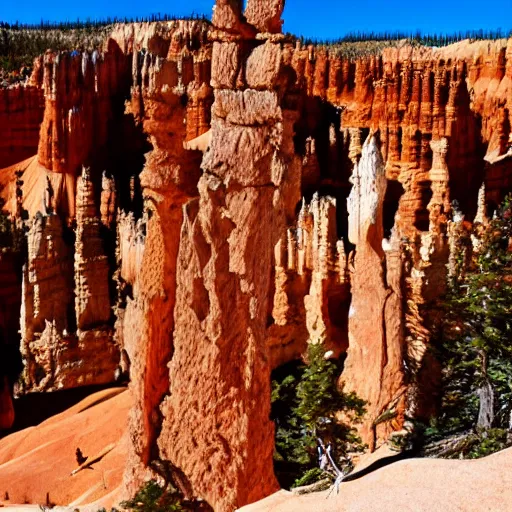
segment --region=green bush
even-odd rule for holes
[[[181,504],[181,497],[176,490],[167,488],[161,486],[154,480],[150,480],[140,489],[132,499],[121,503],[122,508],[135,512],[172,512],[184,510]]]
[[[342,393],[337,385],[341,367],[335,362],[326,358],[323,344],[309,345],[307,356],[307,364],[288,364],[275,372],[272,381],[272,418],[276,423],[274,465],[277,477],[283,487],[289,487],[308,473],[309,482],[313,475],[320,476],[320,472],[311,471],[318,468],[318,458],[317,447],[319,438],[325,445],[332,444],[334,461],[339,465],[343,465],[343,461],[349,452],[361,451],[365,449],[354,428],[336,418],[341,411],[347,419],[358,421],[365,412],[365,402],[353,394]]]
[[[313,468],[308,470],[299,478],[293,483],[292,488],[295,488],[309,485],[326,478],[331,478],[332,480],[332,475],[323,470],[318,467]]]
[[[444,306],[444,317],[438,356],[443,366],[443,379],[442,400],[439,413],[426,432],[428,440],[435,440],[464,431],[469,431],[466,442],[461,441],[459,454],[464,457],[473,458],[491,453],[511,444],[505,432],[510,428],[512,408],[512,288],[512,199],[509,195],[505,200],[494,218],[487,227],[477,226],[474,233],[480,240],[479,248],[471,255],[468,266],[459,279],[452,280],[451,289]],[[457,246],[468,248],[468,244],[461,243]]]

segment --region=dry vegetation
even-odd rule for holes
[[[108,18],[104,20],[54,23],[45,22],[35,25],[0,23],[0,86],[5,86],[25,79],[29,73],[35,57],[42,54],[47,50],[58,51],[85,50],[91,51],[100,48],[115,24],[121,23],[170,21],[177,18],[171,16],[158,14],[148,18],[122,19],[114,19]],[[183,19],[200,19],[206,21],[204,17],[192,15]]]

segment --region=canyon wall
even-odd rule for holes
[[[19,118],[26,117],[27,135],[41,122],[38,142],[19,134],[11,140],[18,163],[0,152],[1,195],[15,214],[14,169],[23,171],[22,200],[25,210],[28,247],[23,273],[20,345],[25,364],[22,391],[39,391],[110,382],[127,374],[135,403],[130,416],[130,451],[124,486],[127,497],[147,478],[160,474],[162,459],[187,498],[202,498],[218,511],[230,510],[261,498],[277,489],[272,464],[274,426],[269,420],[271,370],[305,354],[308,343],[319,343],[345,362],[339,385],[367,401],[367,413],[358,431],[371,450],[408,426],[405,417],[426,418],[435,407],[436,364],[426,352],[436,324],[436,302],[443,292],[450,253],[450,225],[454,200],[469,222],[484,221],[512,187],[512,149],[510,109],[512,102],[512,40],[462,42],[443,48],[414,48],[404,43],[352,57],[341,47],[304,46],[281,33],[282,1],[249,0],[244,14],[239,1],[218,0],[211,25],[200,21],[116,25],[101,52],[48,53],[37,59],[28,85],[8,90],[40,99],[20,103]],[[12,415],[10,395],[3,391],[1,416],[7,425]],[[35,118],[33,105],[44,102],[44,113]],[[19,305],[2,299],[11,316]],[[0,296],[7,298],[9,286],[2,281]]]
[[[21,359],[19,355],[18,344],[19,312],[21,305],[20,267],[14,256],[10,253],[0,253],[0,369],[0,430],[10,428],[14,420],[14,409],[12,399],[12,386],[21,368]]]
[[[39,129],[44,113],[44,95],[40,87],[30,85],[26,87],[18,86],[0,88],[0,168],[5,168],[33,156],[37,151],[39,139]]]

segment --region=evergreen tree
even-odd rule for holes
[[[443,378],[444,384],[440,414],[435,422],[436,431],[447,434],[470,430],[470,441],[462,444],[462,454],[471,457],[482,455],[503,447],[508,443],[506,433],[511,428],[512,396],[512,197],[508,196],[495,217],[486,228],[478,226],[480,242],[477,251],[473,254],[470,266],[460,280],[454,280],[445,307],[445,317],[442,328],[442,341],[439,355],[443,364]],[[502,440],[499,442],[489,442],[490,438]],[[485,440],[485,447],[480,446]]]
[[[182,499],[180,495],[175,489],[161,486],[154,480],[150,480],[137,492],[133,499],[121,502],[123,509],[135,512],[176,512],[185,510],[182,506]]]
[[[342,465],[343,459],[350,452],[365,450],[360,439],[352,427],[338,419],[341,412],[346,419],[358,421],[365,412],[365,402],[353,394],[345,394],[340,391],[337,384],[340,368],[335,362],[325,357],[325,347],[321,344],[308,346],[307,363],[298,366],[288,365],[283,373],[276,376],[272,382],[272,417],[276,424],[276,435],[275,468],[278,478],[284,487],[288,487],[297,479],[312,472],[319,477],[322,472],[318,470],[318,448],[319,439],[326,446],[330,445],[336,464]],[[295,482],[303,485],[304,479]]]

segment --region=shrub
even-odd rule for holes
[[[181,497],[176,490],[160,486],[155,480],[150,480],[140,489],[132,499],[121,503],[122,508],[135,512],[172,512],[184,510],[181,504]]]
[[[510,442],[505,432],[510,429],[512,406],[512,297],[512,197],[508,195],[494,218],[487,227],[477,226],[474,235],[479,238],[478,250],[471,255],[468,267],[461,277],[451,282],[451,289],[444,306],[445,313],[442,327],[439,357],[443,365],[443,386],[440,412],[426,433],[430,439],[437,439],[459,432],[468,431],[467,439],[459,444],[458,455],[473,458],[491,453],[507,446]],[[457,244],[462,248],[468,244]]]
[[[272,417],[276,425],[274,462],[277,477],[283,487],[289,487],[297,480],[296,486],[308,472],[308,481],[318,479],[322,473],[314,470],[318,468],[318,456],[317,447],[320,439],[325,446],[331,444],[333,457],[338,465],[342,465],[343,460],[351,452],[365,450],[360,439],[352,427],[337,418],[342,411],[346,418],[357,421],[361,418],[365,411],[365,402],[353,394],[342,393],[336,384],[341,370],[337,363],[325,357],[325,349],[322,344],[308,346],[307,364],[289,364],[276,371],[272,383]]]
[[[331,474],[323,470],[318,467],[313,468],[308,470],[299,478],[293,483],[292,488],[300,487],[309,485],[314,483],[325,478],[330,478]]]

